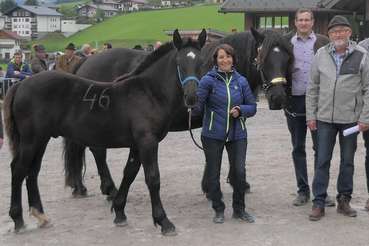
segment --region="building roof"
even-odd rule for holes
[[[9,39],[18,40],[23,39],[19,36],[14,32],[12,32],[4,30],[0,30],[0,39]]]
[[[325,0],[324,3],[325,7],[328,8],[344,10],[348,10],[360,13],[363,13],[365,9],[365,0]]]
[[[229,12],[244,12],[253,13],[276,12],[294,12],[300,8],[306,8],[310,9],[314,11],[333,11],[331,8],[327,8],[327,4],[332,4],[332,1],[337,1],[333,0],[227,0],[220,7],[219,11],[224,13]],[[337,11],[343,13],[348,11],[341,10]]]
[[[12,12],[18,8],[19,8],[23,9],[40,16],[61,16],[63,15],[56,11],[56,10],[41,6],[20,5],[19,5],[9,10],[5,13],[7,15]]]

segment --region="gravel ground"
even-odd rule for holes
[[[64,187],[61,138],[51,140],[45,154],[39,178],[39,185],[45,211],[52,221],[53,227],[45,229],[38,229],[35,219],[27,216],[27,195],[24,184],[23,195],[24,218],[28,229],[20,234],[13,233],[13,224],[8,214],[10,198],[10,170],[9,165],[11,158],[7,144],[0,152],[0,161],[2,168],[0,172],[0,245],[179,245],[266,245],[369,245],[369,215],[363,208],[368,195],[366,190],[364,166],[364,146],[360,135],[356,159],[356,165],[352,206],[358,210],[358,218],[348,218],[337,214],[335,208],[327,208],[325,218],[318,222],[309,222],[308,217],[312,204],[300,207],[292,206],[296,188],[293,166],[291,159],[291,146],[284,116],[281,111],[269,111],[264,100],[259,103],[257,116],[247,121],[249,137],[247,160],[247,178],[251,185],[252,193],[247,195],[246,204],[248,211],[255,215],[257,221],[253,224],[244,223],[231,219],[231,206],[232,188],[225,182],[228,169],[228,160],[224,154],[221,183],[227,208],[225,212],[225,224],[217,225],[212,223],[213,212],[210,205],[201,192],[200,185],[205,156],[192,144],[188,132],[170,133],[160,145],[159,162],[161,174],[161,197],[168,216],[176,226],[178,235],[174,237],[165,237],[161,235],[160,228],[153,227],[150,198],[145,184],[142,168],[131,188],[126,209],[129,224],[125,227],[114,227],[113,222],[114,216],[110,212],[110,204],[100,192],[99,188],[100,184],[96,169],[91,153],[87,151],[87,171],[84,179],[89,192],[88,198],[78,199],[72,198],[70,189]],[[110,149],[108,153],[108,162],[114,179],[117,184],[121,182],[123,166],[128,156],[128,149]],[[339,157],[337,146],[332,163],[329,194],[335,196]],[[310,135],[308,141],[309,176],[312,181],[313,167]],[[195,136],[199,140],[201,130],[195,130]]]

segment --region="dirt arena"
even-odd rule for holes
[[[351,205],[358,210],[358,218],[348,218],[337,214],[335,208],[327,208],[325,218],[318,222],[309,222],[308,217],[312,203],[302,207],[293,207],[292,202],[295,196],[296,184],[291,156],[291,146],[284,116],[281,111],[269,111],[264,100],[258,104],[258,114],[247,122],[249,141],[247,156],[247,178],[251,185],[251,194],[246,195],[246,209],[256,216],[256,223],[248,224],[231,219],[232,212],[231,205],[232,189],[225,181],[228,168],[228,162],[225,153],[223,163],[221,183],[227,208],[225,212],[225,223],[220,225],[212,223],[213,211],[201,191],[200,184],[204,162],[204,155],[192,143],[188,132],[170,133],[160,145],[159,163],[161,174],[161,197],[168,216],[176,226],[178,235],[174,237],[163,237],[160,232],[160,228],[155,228],[152,221],[150,198],[144,180],[142,168],[131,188],[126,209],[129,224],[125,227],[115,227],[113,223],[114,215],[110,213],[110,204],[100,192],[99,188],[100,184],[96,168],[91,153],[87,152],[87,171],[85,177],[85,183],[89,191],[89,197],[82,199],[73,199],[70,189],[64,187],[61,138],[51,140],[45,154],[39,178],[40,191],[45,211],[52,221],[53,227],[45,229],[38,229],[35,219],[28,216],[27,193],[23,185],[23,208],[27,230],[19,234],[13,233],[13,223],[8,215],[10,199],[10,169],[9,164],[11,159],[7,144],[0,152],[1,169],[0,174],[0,245],[161,245],[213,245],[250,245],[254,246],[295,245],[365,245],[369,245],[369,214],[362,209],[368,196],[365,183],[363,141],[359,136],[354,183],[354,193]],[[114,149],[108,151],[108,162],[116,184],[120,184],[124,164],[128,155],[128,149]],[[332,164],[329,194],[335,195],[339,157],[337,146]],[[308,141],[309,176],[311,183],[313,166],[310,135]],[[199,141],[200,131],[196,129],[195,134]]]

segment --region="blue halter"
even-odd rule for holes
[[[200,82],[198,78],[195,76],[190,76],[186,77],[183,81],[182,78],[179,65],[177,65],[177,71],[180,82],[182,86],[183,87],[188,81],[193,80],[197,82],[198,83]]]

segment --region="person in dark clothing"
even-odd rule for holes
[[[306,150],[305,150],[307,130],[305,111],[305,99],[306,89],[310,81],[310,70],[314,55],[319,48],[329,43],[329,39],[325,36],[313,33],[314,17],[312,11],[308,9],[299,9],[296,13],[295,22],[296,32],[289,33],[286,38],[292,43],[295,60],[292,75],[292,81],[291,96],[289,100],[289,107],[285,110],[285,114],[287,121],[288,129],[290,133],[293,150],[292,151],[292,157],[294,165],[297,187],[297,197],[293,200],[293,205],[298,206],[305,205],[310,199],[310,191],[308,179],[307,168]],[[316,131],[310,131],[312,138],[314,154],[314,161],[316,158]],[[335,206],[334,200],[327,196],[326,202],[326,206]]]
[[[108,49],[112,49],[112,47],[111,43],[104,43],[103,45],[103,49],[106,50]]]
[[[223,150],[225,146],[228,153],[228,157],[232,172],[230,175],[230,183],[233,188],[233,217],[248,222],[254,222],[253,216],[246,212],[245,207],[246,173],[245,166],[247,143],[247,133],[245,124],[246,118],[254,116],[256,112],[256,103],[246,78],[239,74],[234,68],[235,56],[233,48],[227,44],[222,44],[216,48],[213,58],[214,67],[201,79],[197,93],[199,101],[197,106],[195,112],[203,112],[203,124],[201,138],[204,149],[208,176],[207,183],[210,198],[212,202],[212,206],[215,211],[214,223],[224,223],[224,215],[225,205],[222,199],[222,193],[220,187],[220,174]]]
[[[34,46],[35,56],[31,61],[31,69],[33,74],[39,73],[43,71],[47,71],[48,70],[47,61],[47,55],[45,51],[45,47],[44,46],[40,44],[41,45],[36,45]]]

